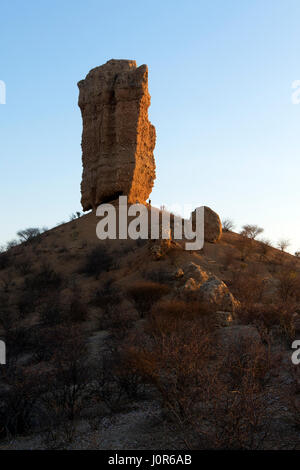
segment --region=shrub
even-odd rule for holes
[[[290,299],[295,297],[299,291],[300,283],[299,273],[293,270],[287,268],[283,268],[277,276],[278,282],[277,292],[281,301],[286,302]]]
[[[7,252],[0,252],[0,270],[2,270],[8,268],[11,262],[11,258],[9,253]]]
[[[64,348],[64,344],[69,340],[70,331],[69,327],[61,325],[53,325],[46,327],[40,325],[36,325],[31,329],[30,349],[33,354],[34,360],[38,362],[43,361],[50,361],[53,357],[59,350]]]
[[[219,359],[215,377],[208,373],[207,382],[203,384],[204,390],[205,409],[199,411],[193,407],[195,415],[191,417],[195,427],[190,434],[191,443],[198,434],[197,448],[207,447],[217,449],[233,449],[256,450],[264,448],[264,443],[270,439],[270,425],[274,409],[271,408],[272,398],[265,392],[270,378],[270,371],[273,365],[268,358],[268,350],[263,345],[241,341],[237,344],[232,343],[225,355],[225,360]],[[206,419],[210,424],[208,432],[203,424]],[[224,368],[227,373],[223,374]]]
[[[1,296],[0,301],[0,324],[3,328],[6,332],[7,331],[12,328],[16,321],[15,314],[12,310],[3,299],[3,296]]]
[[[115,350],[114,352],[102,354],[102,360],[94,367],[93,382],[94,386],[93,393],[97,400],[104,403],[111,412],[119,412],[128,399],[136,399],[144,393],[144,383],[143,378],[135,366],[131,362],[130,357],[125,350],[119,351]]]
[[[224,268],[227,269],[234,263],[235,259],[235,251],[233,248],[229,247],[228,247],[224,253],[223,262]]]
[[[128,297],[134,302],[136,308],[142,317],[149,312],[153,304],[159,300],[162,297],[168,294],[170,289],[168,285],[147,281],[141,281],[137,282],[128,288],[127,293]]]
[[[97,279],[101,273],[107,271],[111,268],[113,260],[110,254],[108,253],[107,248],[102,245],[99,245],[91,250],[87,255],[86,259],[84,264],[80,270],[80,272],[85,274],[89,276],[95,276]]]
[[[6,367],[2,377],[6,386],[1,388],[0,395],[0,400],[1,404],[0,411],[0,434],[2,437],[13,436],[24,433],[30,430],[33,426],[34,409],[42,392],[36,373],[31,372],[19,366],[15,367]]]
[[[265,291],[265,283],[261,275],[258,273],[246,271],[243,272],[239,271],[235,271],[232,276],[231,281],[227,283],[232,293],[238,300],[243,302],[247,304],[251,304],[256,302],[260,302],[263,298]]]
[[[24,319],[28,314],[33,313],[36,307],[39,297],[36,292],[32,292],[29,290],[24,290],[19,296],[17,300],[17,306],[20,319]]]
[[[47,264],[43,264],[40,269],[37,273],[33,274],[26,279],[25,280],[25,288],[30,291],[37,291],[35,292],[47,291],[57,289],[60,287],[62,281],[61,276],[57,273]]]
[[[112,338],[116,339],[119,341],[125,338],[128,334],[130,329],[134,323],[138,319],[136,313],[129,309],[123,308],[118,305],[110,305],[105,308],[100,318],[99,325],[100,329],[109,330]]]
[[[227,218],[222,221],[222,228],[224,232],[233,231],[233,230],[235,227],[235,225],[232,219]]]
[[[268,333],[274,327],[279,328],[279,332],[283,339],[287,340],[289,344],[294,335],[294,326],[293,317],[295,310],[295,305],[286,303],[279,303],[275,304],[264,305],[260,304],[241,305],[238,315],[241,322],[243,323],[256,325],[261,330],[266,330]]]
[[[260,234],[264,231],[264,229],[256,225],[252,225],[248,224],[242,227],[241,235],[242,235],[253,240]]]
[[[155,304],[152,309],[145,328],[148,333],[162,336],[178,332],[183,328],[188,328],[191,323],[195,324],[204,331],[211,331],[216,324],[216,316],[212,315],[212,311],[208,310],[207,306],[204,306],[201,302],[193,300],[190,301],[174,299],[170,300],[165,300],[163,299]]]
[[[65,313],[62,306],[58,295],[54,297],[48,299],[42,304],[40,308],[39,315],[40,323],[45,326],[53,326],[59,324],[63,322],[65,318]]]
[[[37,237],[41,234],[41,230],[38,228],[26,228],[28,229],[21,230],[17,232],[17,236],[18,236],[21,243],[31,241]]]
[[[243,262],[247,260],[253,252],[254,250],[253,240],[242,234],[242,236],[237,240],[236,245],[237,248],[240,253],[240,258]]]
[[[290,241],[286,239],[280,239],[277,244],[278,248],[283,252],[287,250],[286,249],[290,246]]]
[[[270,240],[266,239],[260,239],[258,243],[258,253],[259,251],[261,261],[268,261],[268,255],[272,246],[272,244]]]
[[[183,418],[190,408],[192,396],[195,398],[194,392],[197,392],[194,388],[199,378],[199,372],[210,356],[212,351],[210,346],[211,342],[209,336],[203,334],[200,327],[193,322],[181,324],[181,328],[170,334],[156,334],[155,329],[150,336],[136,338],[134,344],[129,345],[127,353],[133,368],[149,383],[153,385],[159,392],[164,405],[171,414],[173,416],[177,415]]]
[[[103,287],[102,287],[95,292],[93,297],[91,301],[91,304],[97,307],[99,307],[105,310],[107,307],[116,305],[120,303],[121,301],[120,293],[119,292],[116,288],[112,286],[112,282],[113,281],[109,280],[104,283]]]
[[[43,397],[43,402],[46,407],[49,423],[56,425],[66,420],[72,421],[80,415],[84,407],[86,397],[90,371],[88,365],[86,348],[84,344],[83,338],[78,335],[75,330],[72,330],[69,339],[63,343],[52,358],[51,363],[53,367],[51,372],[48,377],[47,392]]]
[[[15,247],[19,245],[19,241],[14,239],[12,240],[8,242],[7,242],[6,246],[6,250],[10,250],[10,249]]]
[[[27,258],[23,258],[15,263],[15,267],[22,276],[25,276],[31,273],[31,263],[29,259]]]
[[[143,277],[154,282],[162,284],[172,282],[174,278],[174,275],[173,275],[167,270],[165,266],[157,266],[153,269],[149,270],[145,270],[143,273]]]
[[[87,318],[88,312],[86,306],[83,302],[81,298],[80,294],[74,294],[72,299],[71,300],[69,308],[69,313],[68,317],[69,321],[77,323],[85,321]]]
[[[24,354],[32,352],[32,343],[33,333],[34,327],[15,326],[10,328],[6,332],[5,339],[7,348],[8,362],[19,357],[24,355]]]
[[[194,322],[181,322],[181,328],[162,336],[157,334],[138,336],[129,344],[127,353],[130,358],[133,370],[137,370],[144,380],[154,386],[160,397],[169,429],[173,430],[176,437],[180,436],[188,449],[253,449],[262,447],[264,439],[268,432],[268,420],[271,414],[268,405],[270,399],[265,390],[271,366],[265,346],[240,343],[237,347],[229,347],[226,351],[223,344],[218,344],[214,335],[210,335]]]

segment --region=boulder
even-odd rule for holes
[[[180,288],[184,295],[192,295],[208,306],[209,310],[213,306],[216,310],[220,310],[223,312],[235,312],[239,305],[239,302],[234,297],[225,283],[216,276],[206,272],[200,266],[193,262],[191,262],[183,266],[184,275],[181,279],[185,282]]]
[[[184,272],[187,277],[192,278],[197,281],[199,285],[203,284],[204,282],[208,280],[209,276],[200,266],[193,262],[191,262],[184,266]]]
[[[225,283],[221,280],[215,276],[211,276],[208,280],[201,285],[199,289],[199,294],[202,299],[210,305],[218,306],[222,310],[228,312],[234,312],[237,308],[239,306],[239,302],[233,296]]]
[[[204,239],[206,242],[215,243],[221,238],[222,234],[222,226],[221,221],[217,213],[208,207],[204,205]],[[193,229],[195,230],[196,215],[196,211],[192,211],[192,221]]]

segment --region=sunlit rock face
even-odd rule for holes
[[[83,119],[82,152],[83,171],[81,186],[81,202],[84,211],[95,208],[101,203],[115,199],[120,195],[127,195],[129,203],[144,203],[151,193],[155,178],[155,162],[153,153],[156,138],[155,129],[148,119],[148,109],[150,105],[150,96],[148,90],[148,69],[146,65],[137,66],[134,60],[110,60],[105,64],[91,70],[83,81],[78,82],[79,92],[79,105]]]

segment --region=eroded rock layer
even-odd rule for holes
[[[127,195],[129,203],[145,202],[151,193],[155,177],[155,162],[153,154],[156,136],[154,127],[148,119],[148,109],[150,105],[150,96],[148,90],[148,69],[145,64],[137,68],[135,60],[110,60],[105,64],[91,70],[83,81],[78,82],[79,92],[79,106],[81,110],[83,122],[82,145],[82,154],[83,170],[81,186],[81,202],[84,211],[95,208],[101,203],[115,199],[120,195]]]

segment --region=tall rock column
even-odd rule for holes
[[[148,69],[145,64],[137,68],[135,60],[110,60],[105,64],[91,70],[83,81],[78,82],[79,92],[79,105],[83,119],[82,152],[83,171],[81,186],[81,203],[84,211],[95,208],[100,204],[115,199],[120,195],[127,195],[129,203],[144,203],[151,193],[155,178],[155,162],[153,153],[156,138],[155,129],[148,119],[148,109],[150,105],[150,95],[148,91]]]

